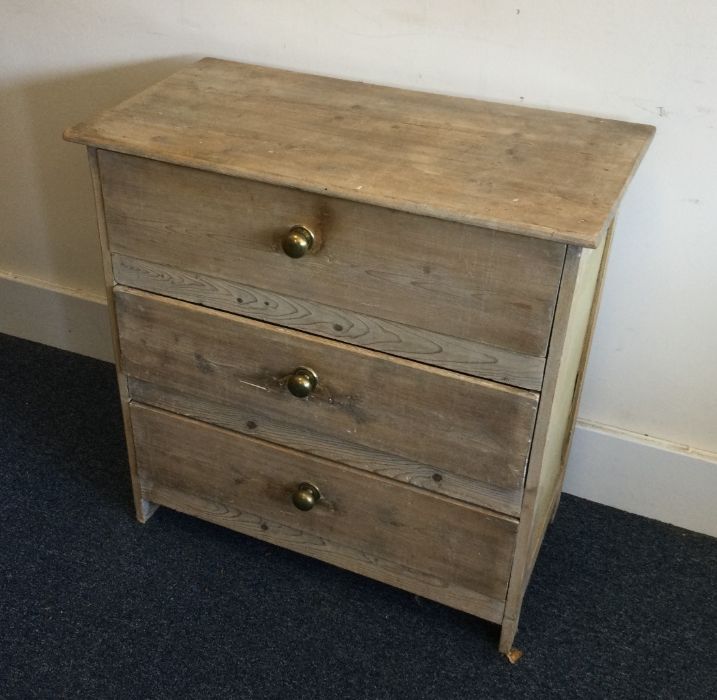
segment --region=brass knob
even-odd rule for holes
[[[305,482],[299,484],[297,489],[292,496],[292,501],[296,508],[303,511],[308,511],[312,509],[320,499],[321,495],[317,487],[312,484]]]
[[[292,395],[301,398],[305,398],[309,396],[316,387],[318,383],[318,375],[312,369],[304,367],[298,367],[289,378],[287,382],[287,386]]]
[[[292,227],[288,233],[283,238],[281,242],[282,248],[286,255],[292,258],[301,258],[311,249],[315,241],[315,237],[312,231],[305,227],[297,225]]]

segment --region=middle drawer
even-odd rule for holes
[[[524,475],[538,400],[538,394],[462,375],[175,300],[119,286],[115,292],[123,371],[128,374],[131,398],[333,460],[358,467],[512,515],[519,515]],[[307,398],[298,398],[289,391],[289,379],[302,367],[315,371],[318,380]]]

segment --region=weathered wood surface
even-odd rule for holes
[[[501,619],[517,523],[500,516],[376,476],[204,424],[132,403],[131,408],[142,493],[147,499],[217,523],[405,589],[493,621]],[[311,511],[301,512],[292,505],[291,495],[301,482],[317,486],[323,497]]]
[[[318,445],[316,434],[301,426],[297,427],[277,421],[274,417],[257,411],[256,407],[239,404],[230,406],[152,383],[129,377],[128,382],[130,396],[136,401],[275,443],[290,445],[293,449],[321,456],[345,464],[354,465],[385,477],[474,504],[478,504],[515,518],[520,514],[521,492],[514,487],[502,487],[447,471],[439,466],[430,466],[342,439],[334,439],[323,434]]]
[[[352,465],[373,470],[375,452],[388,454],[386,468],[402,467],[406,460],[484,483],[485,505],[493,507],[507,501],[513,509],[520,501],[538,397],[535,393],[457,374],[400,359],[167,298],[119,287],[115,293],[124,372],[138,379],[255,415],[248,418],[252,425],[266,424],[266,432],[292,447],[291,435],[302,431],[307,449],[318,455],[332,456],[345,445],[370,448],[371,461],[363,462],[358,451]],[[285,387],[287,377],[299,366],[312,367],[319,375],[319,384],[309,399],[296,399]]]
[[[537,357],[545,356],[565,250],[563,245],[490,231],[239,179],[112,153],[102,152],[100,159],[108,231],[112,252],[250,286],[453,337],[478,342]],[[282,252],[279,239],[296,223],[314,230],[319,238],[314,250],[301,259],[291,259]]]
[[[653,126],[389,88],[205,58],[98,116],[65,131],[66,139],[98,147],[469,224],[590,247],[598,244],[624,190],[655,131]]]
[[[156,506],[142,498],[136,470],[134,443],[129,407],[129,395],[126,377],[120,368],[120,349],[113,289],[114,281],[104,216],[104,205],[96,150],[88,147],[87,152],[96,210],[97,222],[102,258],[105,289],[110,321],[110,329],[116,366],[116,374],[122,415],[136,518],[144,524],[155,512]]]
[[[114,254],[113,267],[117,282],[124,285],[272,323],[463,373],[537,391],[541,387],[545,362],[543,358],[513,352],[475,341],[469,341],[357,313],[331,306],[284,295],[244,284],[122,255]]]

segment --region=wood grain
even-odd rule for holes
[[[115,277],[118,283],[147,291],[277,324],[302,331],[467,374],[527,389],[539,390],[542,383],[545,359],[513,352],[475,341],[469,341],[372,317],[331,306],[284,295],[243,284],[121,255],[115,253],[112,257]]]
[[[101,153],[100,158],[108,231],[112,252],[346,310],[376,319],[381,319],[537,357],[545,355],[565,251],[564,246],[383,209],[113,153]],[[280,248],[279,239],[295,224],[304,224],[316,232],[320,239],[312,253],[298,260],[287,257]]]
[[[114,281],[104,216],[104,204],[96,150],[88,147],[87,152],[95,204],[100,245],[102,253],[103,270],[106,296],[108,307],[113,350],[116,366],[116,375],[120,400],[134,505],[136,518],[144,524],[156,512],[156,505],[142,498],[136,467],[133,434],[129,409],[129,394],[126,375],[121,371],[119,337],[113,291]]]
[[[289,445],[294,449],[313,454],[319,454],[326,458],[349,465],[354,465],[385,477],[474,504],[479,504],[500,513],[516,517],[520,514],[522,490],[511,487],[503,487],[453,473],[438,466],[425,465],[397,455],[379,451],[344,439],[333,439],[324,435],[317,446],[315,433],[278,421],[273,416],[259,412],[254,406],[240,403],[231,406],[130,377],[128,383],[130,396],[136,401],[275,443]]]
[[[622,194],[655,131],[652,126],[396,89],[205,58],[123,103],[65,132],[67,140],[165,161],[455,221],[590,247],[597,246]]]
[[[514,521],[407,486],[323,460],[133,403],[131,408],[142,491],[147,499],[214,521],[231,528],[346,568],[495,621],[501,618],[517,525]],[[307,481],[317,486],[323,497],[311,511],[301,512],[292,505],[291,496],[299,483]]]
[[[124,371],[136,378],[231,407],[256,412],[252,424],[269,421],[269,430],[278,436],[287,429],[285,441],[291,446],[290,435],[296,431],[304,432],[314,454],[330,453],[337,442],[365,447],[415,462],[478,481],[518,498],[521,491],[537,403],[536,394],[330,341],[178,301],[119,287],[115,293]],[[286,379],[299,366],[312,367],[319,375],[319,385],[308,400],[297,399],[286,390]],[[353,465],[371,469],[370,465],[357,462]]]

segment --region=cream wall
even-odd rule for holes
[[[717,534],[711,496],[717,489],[717,223],[717,4],[706,0],[580,3],[555,0],[507,3],[496,0],[388,0],[351,3],[310,0],[124,0],[3,1],[0,5],[0,154],[4,166],[0,170],[0,330],[105,357],[109,346],[86,329],[102,326],[101,277],[87,169],[82,150],[59,140],[63,127],[127,96],[200,56],[210,55],[373,82],[653,123],[658,134],[622,206],[580,413],[581,422],[566,484],[571,491],[649,515]],[[662,480],[647,453],[638,459],[626,443],[643,439],[680,458],[662,463]],[[594,462],[595,442],[605,434],[612,447],[601,463]],[[659,501],[667,488],[673,493],[667,504]],[[626,504],[620,499],[632,489],[635,497]]]

